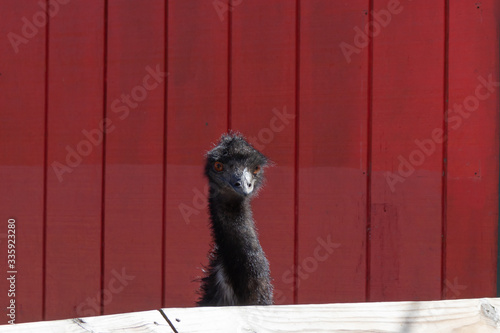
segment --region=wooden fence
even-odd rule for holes
[[[8,226],[15,230],[14,266],[1,269],[13,280],[0,279],[0,305],[7,306],[15,300],[16,323],[193,305],[210,241],[206,208],[206,182],[202,175],[203,154],[228,128],[240,131],[276,163],[269,171],[266,187],[253,206],[264,250],[270,260],[277,304],[445,299],[496,296],[498,203],[499,5],[498,1],[323,0],[232,0],[120,0],[98,1],[70,0],[2,0],[0,79],[0,262],[7,262]],[[14,280],[15,295],[8,295]]]
[[[420,332],[424,333],[469,332],[500,332],[500,299],[469,299],[466,300],[411,302],[356,303],[276,306],[217,307],[195,308],[172,308],[123,314],[23,324],[7,326],[0,326],[0,331],[7,333],[43,332],[109,332],[116,331],[139,332],[189,333],[280,332],[309,332]]]

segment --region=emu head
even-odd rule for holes
[[[264,167],[268,164],[268,159],[261,153],[254,148],[239,134],[230,133],[223,135],[217,145],[206,154],[206,161],[205,174],[209,180],[209,184],[212,191],[216,193],[243,198],[251,197],[256,194],[263,183],[264,179]]]

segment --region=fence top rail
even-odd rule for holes
[[[171,308],[157,310],[91,317],[0,326],[0,332],[76,332],[115,332],[119,331],[134,332],[214,333],[229,332],[408,332],[500,332],[500,298],[412,302],[387,302],[267,306],[223,307]]]

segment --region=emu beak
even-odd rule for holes
[[[233,175],[231,182],[231,184],[235,191],[240,194],[244,196],[247,196],[252,193],[254,188],[253,183],[253,177],[251,173],[249,172],[247,168],[245,168],[241,174],[237,174]]]

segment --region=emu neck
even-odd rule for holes
[[[208,200],[212,218],[212,227],[215,245],[216,245],[216,260],[223,264],[229,279],[233,284],[234,289],[245,293],[249,292],[248,287],[257,285],[257,281],[262,271],[268,271],[268,264],[258,239],[253,220],[249,198],[242,199],[226,198],[223,196],[212,197]]]
[[[250,253],[247,251],[257,251],[261,250],[255,229],[250,203],[250,199],[246,198],[230,198],[220,195],[215,197],[211,196],[209,200],[209,207],[211,212],[214,235],[214,240],[221,253],[237,253],[241,256]]]
[[[211,216],[213,238],[215,243],[210,264],[212,273],[206,278],[204,288],[206,292],[201,304],[210,305],[241,305],[272,304],[272,286],[270,282],[269,264],[259,243],[253,220],[249,199],[234,196],[214,195],[212,189],[209,201],[209,208]]]

